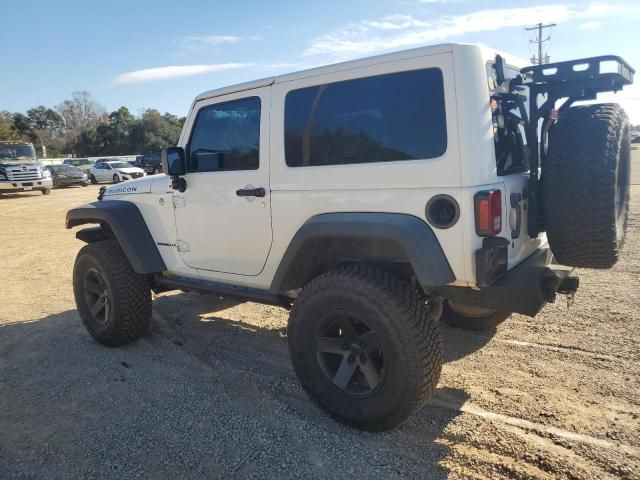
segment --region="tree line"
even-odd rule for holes
[[[87,92],[74,92],[71,97],[53,108],[46,107],[41,105],[30,109],[25,114],[17,112],[0,111],[0,140],[19,140],[33,142],[40,157],[45,146],[47,157],[72,156],[91,156],[157,153],[163,148],[177,143],[185,118],[166,113],[162,114],[156,109],[148,109],[136,117],[124,106],[110,113]]]

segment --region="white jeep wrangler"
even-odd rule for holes
[[[288,341],[293,367],[303,387],[320,406],[349,425],[371,430],[391,429],[416,412],[433,393],[441,372],[442,354],[437,319],[466,329],[493,328],[513,312],[534,316],[559,293],[574,294],[579,280],[569,274],[572,267],[609,268],[619,259],[628,211],[630,146],[629,124],[625,113],[615,104],[573,106],[574,101],[593,100],[598,92],[618,90],[632,82],[634,70],[619,57],[609,56],[525,68],[478,46],[447,44],[399,52],[246,83],[203,93],[193,103],[177,147],[166,148],[162,155],[163,174],[101,189],[98,201],[69,211],[65,225],[100,224],[75,234],[88,244],[78,252],[72,285],[81,319],[92,336],[104,345],[117,346],[136,340],[145,332],[152,318],[151,291],[187,289],[290,307]]]

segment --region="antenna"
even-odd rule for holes
[[[541,65],[549,62],[549,55],[547,54],[543,56],[543,52],[542,47],[544,42],[550,40],[551,36],[547,36],[547,38],[543,39],[542,36],[543,29],[553,27],[557,25],[554,23],[543,25],[542,23],[538,23],[535,27],[525,28],[526,31],[538,30],[538,35],[536,40],[531,40],[528,42],[533,43],[538,45],[538,55],[536,59],[535,54],[531,59],[533,65]]]

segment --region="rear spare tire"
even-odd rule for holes
[[[549,132],[548,153],[543,165],[542,190],[545,226],[551,250],[559,263],[574,267],[610,269],[618,260],[624,241],[629,205],[630,165],[630,130],[628,117],[618,104],[596,104],[569,108]]]

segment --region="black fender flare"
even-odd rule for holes
[[[84,224],[94,224],[107,225],[110,230],[121,246],[136,273],[145,274],[158,273],[166,270],[166,266],[141,213],[136,205],[130,202],[121,200],[107,200],[86,204],[72,209],[67,212],[65,224],[67,229]],[[106,238],[108,235],[100,228],[89,228],[77,232],[76,237],[88,243]]]
[[[294,288],[299,288],[313,277],[337,266],[341,263],[351,261],[365,262],[408,263],[412,268],[418,282],[424,289],[439,287],[455,281],[455,276],[433,231],[424,220],[410,214],[362,212],[364,213],[334,213],[320,214],[312,217],[301,226],[291,241],[279,265],[270,288],[271,293],[282,293]]]

